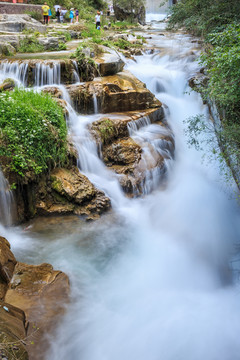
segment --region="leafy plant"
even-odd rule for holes
[[[20,40],[19,51],[20,52],[24,53],[27,52],[32,53],[36,52],[40,52],[44,50],[44,46],[40,44],[39,44],[38,40],[36,36],[26,36],[26,37]]]
[[[0,126],[1,130],[0,137],[0,157],[5,160],[10,171],[14,172],[24,179],[27,173],[39,174],[49,167],[53,167],[58,164],[63,164],[66,160],[66,142],[67,130],[62,108],[47,94],[41,94],[30,91],[16,89],[11,92],[4,92],[0,94]]]

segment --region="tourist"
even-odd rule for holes
[[[78,23],[79,15],[79,10],[75,9],[76,23]]]
[[[73,23],[74,15],[74,8],[72,8],[71,7],[69,16],[70,18],[70,23]]]
[[[60,23],[60,9],[62,8],[58,7],[56,11],[56,14],[57,22]]]
[[[48,14],[48,21],[50,24],[50,19],[52,15],[51,9],[49,7]]]
[[[68,10],[65,9],[67,8],[62,8],[62,12],[63,20],[62,22],[65,22],[65,16]]]
[[[47,26],[48,22],[48,15],[49,17],[48,13],[49,9],[50,9],[48,5],[47,6],[47,2],[46,1],[42,7],[42,10],[43,14],[44,24],[46,24]]]
[[[60,7],[59,12],[60,10],[60,22],[63,23],[64,18],[63,11]]]
[[[100,12],[98,11],[95,17],[96,29],[100,30],[101,22]]]

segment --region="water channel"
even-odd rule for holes
[[[26,225],[13,228],[0,228],[1,232],[11,243],[13,252],[18,260],[31,263],[49,262],[69,275],[71,282],[71,302],[67,307],[65,316],[52,338],[52,345],[46,360],[193,360],[238,360],[240,352],[240,297],[238,279],[232,265],[237,258],[236,253],[240,235],[239,209],[236,201],[235,187],[226,185],[217,161],[202,161],[202,153],[188,147],[184,120],[191,116],[208,113],[199,96],[188,88],[187,79],[200,66],[193,60],[200,50],[188,35],[162,33],[164,29],[157,27],[148,33],[148,52],[127,62],[126,68],[147,85],[165,105],[166,118],[174,133],[176,146],[175,155],[167,164],[167,179],[163,186],[156,182],[147,195],[133,199],[126,198],[122,192],[116,178],[105,168],[86,132],[86,125],[100,115],[82,116],[72,111],[69,104],[71,130],[77,139],[81,136],[78,150],[82,169],[93,182],[111,197],[113,210],[96,221],[87,223],[77,217],[53,218],[39,218]],[[159,130],[157,125],[147,124],[133,135],[142,141],[153,141],[155,133]],[[204,152],[208,154],[211,150],[206,148]]]

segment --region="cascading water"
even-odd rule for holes
[[[188,51],[193,45],[185,35],[159,37],[151,33],[153,46],[165,49],[162,53],[138,57],[135,63],[130,62],[128,68],[151,88],[157,92],[156,96],[165,104],[167,120],[174,132],[176,147],[175,161],[169,169],[168,183],[164,189],[157,189],[145,198],[127,200],[120,191],[116,178],[104,166],[97,155],[97,150],[87,131],[87,124],[97,119],[97,115],[90,117],[77,115],[69,106],[70,130],[78,147],[80,166],[90,179],[105,189],[114,201],[114,211],[95,222],[86,224],[80,220],[69,227],[63,223],[47,228],[50,242],[36,223],[33,227],[33,235],[23,236],[20,230],[8,232],[7,236],[12,245],[13,250],[20,260],[39,262],[47,261],[68,273],[71,279],[72,301],[66,315],[52,341],[52,347],[45,359],[51,360],[113,360],[131,359],[146,360],[203,360],[238,360],[240,351],[239,335],[240,329],[240,299],[237,282],[233,282],[229,264],[235,244],[239,238],[239,210],[234,200],[229,199],[230,190],[225,189],[217,163],[203,164],[200,153],[193,149],[189,149],[184,138],[184,120],[190,116],[207,112],[198,95],[194,93],[188,94],[187,77],[198,66],[189,60]],[[159,130],[147,122],[142,126],[134,129],[129,125],[132,136],[147,137],[148,141]]]
[[[14,212],[14,200],[13,195],[9,187],[9,184],[2,172],[1,167],[0,170],[0,223],[4,225],[8,225],[8,226],[12,224]]]

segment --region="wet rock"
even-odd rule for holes
[[[0,299],[4,299],[5,294],[9,283],[10,282],[13,275],[14,269],[16,264],[16,260],[13,254],[10,249],[10,245],[8,241],[4,238],[0,236]]]
[[[18,14],[17,17],[13,14],[1,14],[0,17],[0,31],[9,32],[21,32],[26,29],[28,29],[42,33],[46,32],[46,26],[34,19],[30,16],[26,14]]]
[[[5,302],[0,301],[0,359],[14,360],[18,359],[25,360],[29,360],[26,344],[28,342],[27,337],[27,323],[25,317],[25,313],[20,309]]]
[[[70,169],[56,168],[51,173],[49,187],[42,189],[41,195],[38,199],[36,206],[39,214],[68,214],[72,213],[89,217],[94,215],[98,216],[102,213],[110,209],[111,206],[110,199],[106,197],[104,193],[95,188],[93,184],[88,179],[88,178],[79,172],[78,168],[74,167]]]
[[[63,314],[65,306],[69,299],[69,280],[66,274],[65,274],[60,271],[55,271],[50,264],[30,265],[22,263],[17,263],[14,272],[13,277],[5,297],[5,301],[23,310],[29,323],[28,330],[28,337],[30,340],[34,340],[34,346],[32,345],[27,346],[30,357],[34,353],[34,359],[42,359],[44,351],[47,347],[49,345],[46,334],[49,332],[54,330],[59,319],[59,315]]]
[[[15,83],[13,79],[9,78],[8,78],[4,80],[2,84],[0,84],[0,92],[3,91],[9,90],[13,90],[15,86]]]
[[[98,69],[99,73],[101,76],[105,76],[114,75],[123,70],[124,64],[123,60],[122,60],[118,54],[114,51],[114,53],[106,53],[106,52],[99,58],[95,59],[96,64],[98,65]]]
[[[76,109],[81,112],[91,113],[94,112],[94,97],[97,99],[99,113],[105,113],[140,110],[152,108],[156,108],[161,106],[161,102],[157,100],[153,94],[146,88],[145,84],[140,81],[130,73],[126,71],[124,71],[114,75],[96,79],[92,82],[76,85],[66,86],[72,99]]]
[[[203,73],[201,71],[193,76],[188,80],[189,86],[196,89],[197,88],[206,87],[208,83],[209,79],[210,78]]]
[[[158,122],[156,121],[161,121],[164,119],[164,115],[162,107],[159,108],[146,110],[144,111],[134,112],[118,113],[108,114],[97,121],[93,122],[90,127],[91,134],[95,139],[97,143],[103,145],[111,143],[116,140],[125,137],[129,137],[128,123],[141,120],[143,118],[148,117],[151,123]]]
[[[163,178],[166,171],[165,161],[173,157],[174,153],[174,140],[172,132],[164,121],[164,116],[162,108],[154,109],[139,113],[133,112],[126,114],[122,114],[118,113],[110,114],[91,124],[90,130],[93,136],[101,147],[101,152],[103,160],[108,167],[119,175],[118,179],[124,191],[130,195],[139,195],[145,192],[144,188],[147,187],[147,179],[152,176],[153,172],[158,174],[157,176],[160,181]],[[156,121],[160,129],[152,134],[152,140],[158,143],[160,147],[156,148],[142,138],[136,137],[131,138],[129,131],[136,130],[147,125]]]

